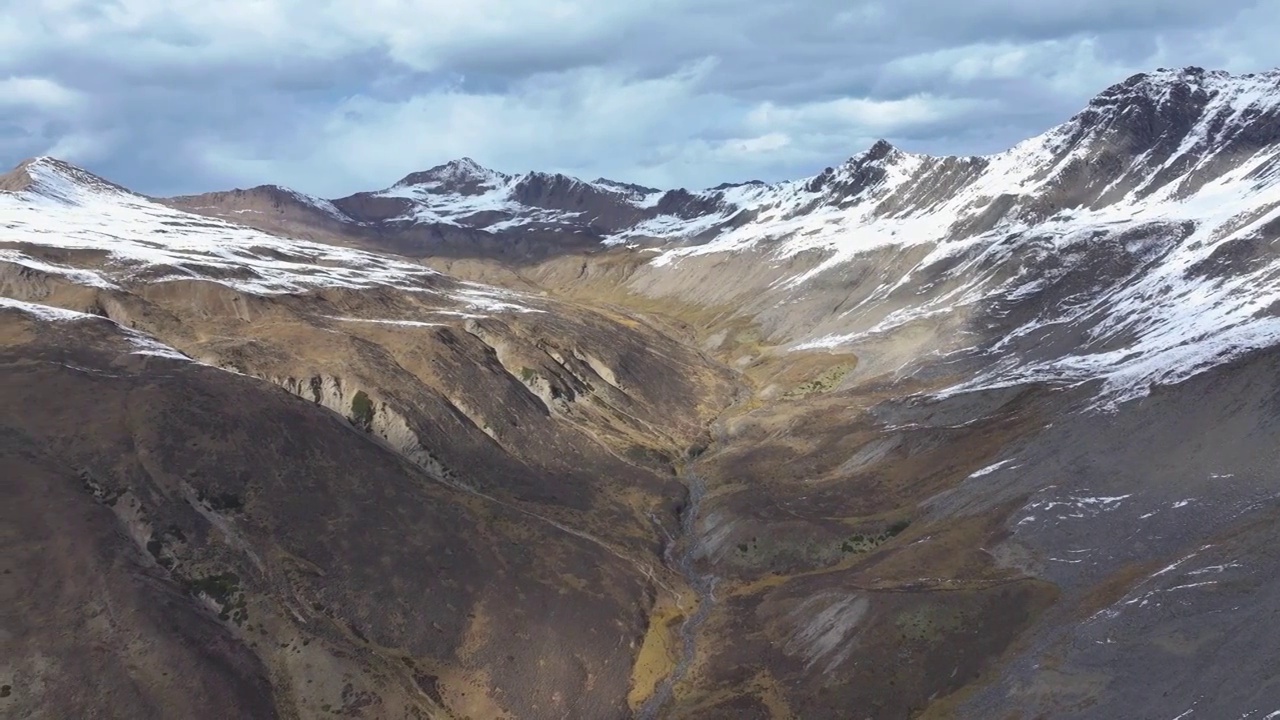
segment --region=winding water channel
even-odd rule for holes
[[[636,720],[655,720],[665,705],[671,700],[675,688],[688,673],[696,656],[699,634],[715,603],[714,593],[717,577],[699,569],[697,559],[700,545],[696,529],[706,488],[704,479],[695,474],[683,475],[688,494],[687,503],[681,511],[678,536],[670,540],[664,549],[664,559],[668,567],[680,574],[696,596],[696,610],[685,618],[679,629],[680,649],[676,664],[670,674],[660,683],[651,697],[636,713]]]

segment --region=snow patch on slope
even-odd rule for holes
[[[1087,237],[1098,231],[1117,233],[1145,222],[1193,222],[1197,229],[1174,247],[1160,263],[1088,302],[1018,328],[993,349],[1051,326],[1066,326],[1094,318],[1081,351],[1026,366],[1008,355],[1002,364],[954,391],[1036,382],[1072,384],[1100,378],[1106,383],[1101,406],[1106,409],[1146,394],[1151,385],[1177,383],[1250,351],[1280,343],[1280,261],[1273,259],[1249,270],[1216,276],[1204,273],[1203,264],[1230,243],[1263,236],[1265,226],[1280,221],[1280,184],[1266,186],[1247,179],[1256,168],[1280,154],[1279,147],[1210,183],[1191,199],[1176,199],[1173,188],[1143,200],[1134,200],[1123,209],[1111,208],[1079,214],[1070,226],[1061,221],[1048,223],[1043,230]],[[1089,346],[1113,348],[1089,353]]]
[[[1153,385],[1177,383],[1251,351],[1280,344],[1280,263],[1274,250],[1280,218],[1280,143],[1219,152],[1241,132],[1240,117],[1280,113],[1280,73],[1240,77],[1208,72],[1194,77],[1210,94],[1196,124],[1164,162],[1148,164],[1145,155],[1133,160],[1126,193],[1101,193],[1106,202],[1059,211],[1045,217],[1014,211],[991,229],[969,237],[955,232],[955,221],[997,197],[1031,197],[1051,190],[1060,172],[1078,162],[1098,128],[1073,121],[988,159],[981,175],[938,204],[901,215],[874,215],[863,207],[844,214],[850,226],[803,237],[783,237],[772,248],[777,258],[825,245],[830,256],[820,267],[779,284],[789,289],[885,244],[932,244],[927,257],[895,282],[890,279],[845,315],[871,319],[863,330],[824,333],[794,342],[792,350],[845,349],[852,352],[912,324],[957,317],[956,326],[979,311],[1007,315],[1013,307],[1026,306],[1035,317],[984,347],[981,330],[968,337],[948,336],[946,350],[967,349],[986,353],[992,364],[978,376],[941,395],[1037,382],[1067,386],[1101,379],[1103,387],[1095,408],[1106,410],[1146,394]],[[1071,258],[1105,257],[1126,236],[1124,251],[1138,269],[1087,291],[1056,298],[1052,293],[1071,271]],[[745,226],[701,247],[670,249],[659,261],[666,264],[694,254],[742,249],[769,235],[761,228]],[[1176,71],[1165,71],[1118,90],[1153,96],[1157,105],[1171,101],[1168,89]],[[1083,340],[1031,361],[1024,351],[1039,339],[1065,333],[1083,333]],[[943,293],[919,287],[920,278],[940,278],[953,284]],[[1024,263],[1029,258],[1039,259],[1036,274],[997,272]],[[1160,174],[1176,164],[1179,176],[1172,181]],[[896,309],[875,319],[882,306]]]
[[[96,317],[87,314],[50,306],[26,302],[6,297],[0,295],[0,308],[8,308],[17,310],[43,321],[56,322],[72,321]]]
[[[709,243],[669,249],[652,261],[657,266],[669,265],[685,257],[747,250],[765,241],[776,241],[771,254],[781,260],[811,249],[837,250],[822,266],[790,281],[795,286],[819,273],[844,262],[856,254],[886,245],[922,242],[939,238],[953,220],[940,213],[917,217],[876,217],[873,199],[888,196],[908,183],[928,158],[895,150],[881,159],[854,158],[837,172],[837,177],[872,170],[883,171],[884,177],[855,195],[841,198],[836,204],[822,202],[829,199],[825,189],[810,179],[767,185],[744,186],[722,193],[721,200],[727,207],[721,214],[699,219],[688,228],[680,226],[679,219],[666,215],[664,223],[654,222],[642,228],[645,233],[670,240],[699,236],[713,230],[743,211],[754,215],[752,222],[722,230]],[[615,237],[620,241],[638,235],[634,230]]]
[[[374,193],[375,197],[404,199],[410,202],[406,213],[389,221],[394,223],[439,224],[482,229],[495,232],[544,226],[564,226],[588,222],[585,212],[543,208],[524,204],[517,199],[519,188],[530,182],[562,182],[608,194],[620,202],[638,208],[654,207],[666,193],[604,180],[590,182],[559,176],[551,176],[534,172],[512,175],[485,168],[469,158],[463,158],[423,173],[414,174],[387,189]]]
[[[367,288],[386,286],[439,296],[444,306],[436,313],[475,317],[485,315],[448,309],[450,302],[469,310],[491,313],[544,312],[529,305],[533,298],[474,283],[459,284],[428,267],[388,256],[326,244],[283,238],[219,219],[179,211],[124,190],[58,161],[36,160],[25,167],[33,180],[23,191],[0,193],[0,245],[34,246],[72,251],[91,251],[87,269],[68,266],[33,257],[33,251],[0,247],[0,261],[65,279],[77,285],[115,291],[134,280],[156,283],[198,279],[261,295],[302,292],[320,288]],[[323,210],[328,202],[297,195]],[[99,261],[101,251],[109,255],[105,262]]]
[[[280,188],[302,203],[317,209],[334,219],[341,222],[348,223],[355,221],[343,212],[328,200],[305,194],[289,188]]]
[[[33,258],[16,250],[0,249],[0,263],[9,263],[49,275],[60,276],[75,284],[104,289],[118,289],[117,285],[107,280],[97,273],[48,262]]]
[[[83,182],[43,163],[29,169],[39,182],[25,192],[0,194],[0,243],[22,243],[69,250],[104,250],[112,256],[107,271],[98,273],[55,266],[14,250],[4,250],[3,259],[98,287],[114,287],[113,279],[125,279],[138,270],[160,267],[173,271],[166,279],[205,279],[256,294],[289,293],[317,287],[361,288],[382,285],[421,290],[429,289],[423,282],[441,275],[423,266],[353,249],[282,238],[224,221],[178,211],[101,183]]]
[[[35,303],[31,303],[0,296],[0,308],[7,308],[17,310],[43,322],[102,322],[114,324],[117,330],[135,349],[129,354],[152,356],[194,362],[190,357],[150,336],[130,328],[118,324],[108,318]]]

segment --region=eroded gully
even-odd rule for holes
[[[701,476],[686,472],[682,477],[687,489],[687,501],[679,515],[679,535],[675,538],[669,538],[664,549],[664,561],[669,568],[677,572],[694,592],[696,609],[684,619],[679,628],[680,652],[675,666],[656,688],[654,693],[635,714],[636,720],[654,720],[672,698],[675,688],[687,675],[697,654],[697,645],[701,629],[708,618],[715,603],[714,591],[717,579],[714,575],[699,568],[698,558],[701,545],[696,526],[706,489],[705,482]]]

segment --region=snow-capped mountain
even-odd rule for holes
[[[1032,380],[1071,384],[1104,377],[1111,402],[1140,395],[1153,383],[1174,382],[1247,351],[1280,341],[1280,267],[1270,249],[1280,227],[1280,71],[1245,76],[1190,68],[1139,74],[1102,92],[1067,122],[995,156],[935,157],[907,152],[884,141],[815,177],[773,184],[749,183],[696,191],[654,189],[543,173],[504,174],[465,158],[405,177],[387,189],[328,201],[273,186],[167,200],[167,205],[277,232],[394,250],[405,254],[539,259],[567,252],[636,254],[639,266],[627,281],[633,292],[736,306],[740,315],[760,324],[771,342],[794,350],[837,349],[861,355],[863,372],[915,373],[925,365],[974,363],[983,370],[958,387],[989,387]],[[115,212],[127,228],[168,209],[57,162],[43,159],[21,171],[34,176],[33,192],[50,198],[80,198],[94,207],[85,217]],[[340,252],[328,244],[301,245],[251,233],[251,243],[276,243],[278,253],[321,257]],[[345,263],[375,264],[357,251],[342,251]],[[218,224],[219,231],[238,237],[249,231]],[[1072,342],[1047,341],[1069,333]]]
[[[986,369],[963,387],[992,386],[1035,379],[1062,384],[1106,377],[1113,400],[1136,396],[1153,383],[1172,382],[1280,338],[1280,271],[1271,248],[1280,227],[1280,71],[1241,76],[1189,67],[1136,75],[1103,91],[1067,122],[999,154],[974,157],[935,157],[907,152],[883,141],[816,176],[788,182],[729,185],[702,191],[668,191],[540,173],[504,174],[463,159],[409,176],[385,190],[334,200],[326,220],[348,218],[351,233],[408,254],[543,258],[567,251],[598,253],[621,245],[638,252],[641,265],[627,282],[634,292],[740,307],[739,314],[760,323],[772,341],[797,350],[827,348],[858,352],[866,372],[916,373],[924,363],[976,361]],[[1046,341],[1068,333],[1070,343]]]
[[[832,264],[882,243],[898,245],[1024,231],[1046,222],[1083,223],[1104,212],[1130,220],[1184,218],[1212,222],[1216,216],[1274,201],[1273,191],[1280,179],[1280,70],[1246,77],[1192,68],[1137,75],[1104,91],[1067,122],[1000,154],[980,157],[934,157],[903,152],[882,141],[843,165],[812,178],[718,196],[726,205],[753,214],[753,221],[732,229],[721,229],[712,241],[695,248],[676,251],[666,257],[733,250],[764,241],[779,241],[779,255],[817,248],[836,251]],[[672,228],[661,235],[668,239],[694,236],[700,231]],[[1206,219],[1205,206],[1216,208]]]
[[[0,290],[21,300],[43,299],[61,287],[76,286],[110,290],[141,284],[153,287],[182,283],[209,283],[252,295],[267,296],[322,290],[392,288],[435,298],[439,314],[455,316],[488,311],[527,311],[526,305],[511,301],[512,293],[472,283],[459,283],[419,263],[361,250],[277,236],[245,225],[181,211],[130,191],[62,161],[42,156],[25,162],[0,180]],[[277,196],[331,214],[339,212],[324,201],[276,188]]]
[[[1267,718],[1278,713],[1280,500],[1280,71],[1241,76],[1189,68],[1141,74],[1107,89],[1062,125],[989,157],[931,157],[881,143],[803,180],[672,191],[540,172],[505,174],[464,159],[409,175],[387,188],[326,201],[274,185],[170,199],[147,198],[52,157],[28,160],[0,180],[0,476],[16,478],[20,547],[14,576],[58,584],[23,614],[12,693],[20,711],[46,704],[30,687],[82,688],[125,667],[108,688],[150,688],[136,678],[251,678],[208,696],[265,701],[255,717],[371,712],[429,717],[740,717],[782,710],[794,717],[1199,717]],[[63,629],[106,597],[113,622],[84,624],[94,647],[177,648],[141,664],[98,652],[82,667],[83,636]],[[185,686],[137,700],[143,709],[189,697]],[[99,699],[67,693],[64,715],[82,714]],[[241,660],[208,659],[207,648],[234,648]]]
[[[335,201],[336,205],[352,216],[367,222],[377,222],[403,229],[424,225],[441,225],[471,228],[492,233],[515,232],[589,232],[604,233],[639,222],[664,194],[660,191],[603,180],[588,182],[562,175],[537,172],[511,175],[484,168],[468,157],[424,171],[411,174],[385,190],[360,194]]]
[[[884,141],[814,177],[772,184],[753,182],[698,191],[659,190],[601,179],[592,181],[538,172],[508,174],[485,168],[467,157],[407,177],[387,188],[319,204],[331,215],[335,208],[352,220],[406,232],[414,227],[450,226],[502,235],[552,231],[593,234],[604,245],[627,243],[697,245],[668,254],[666,258],[738,249],[761,242],[773,242],[782,257],[814,248],[834,250],[843,258],[879,244],[903,244],[970,237],[993,231],[1013,232],[1050,220],[1070,220],[1074,213],[1107,209],[1130,216],[1168,216],[1171,202],[1186,203],[1206,186],[1247,164],[1248,171],[1231,179],[1241,202],[1253,202],[1255,192],[1280,172],[1275,159],[1277,108],[1280,103],[1280,70],[1245,77],[1188,67],[1137,75],[1104,91],[1066,123],[998,155],[969,157],[935,157],[905,152]],[[1199,218],[1199,209],[1189,204],[1182,214]]]

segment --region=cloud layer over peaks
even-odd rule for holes
[[[0,152],[12,164],[29,155],[55,154],[146,193],[169,194],[273,182],[329,197],[388,185],[403,175],[464,155],[506,172],[538,169],[664,186],[710,186],[725,181],[798,177],[843,160],[883,136],[908,150],[960,154],[995,152],[1064,120],[1097,91],[1137,71],[1190,64],[1246,72],[1280,65],[1280,0],[1089,0],[1047,4],[1039,0],[899,0],[879,2],[805,0],[784,4],[728,0],[641,0],[607,4],[589,0],[205,0],[7,0],[0,10]]]

